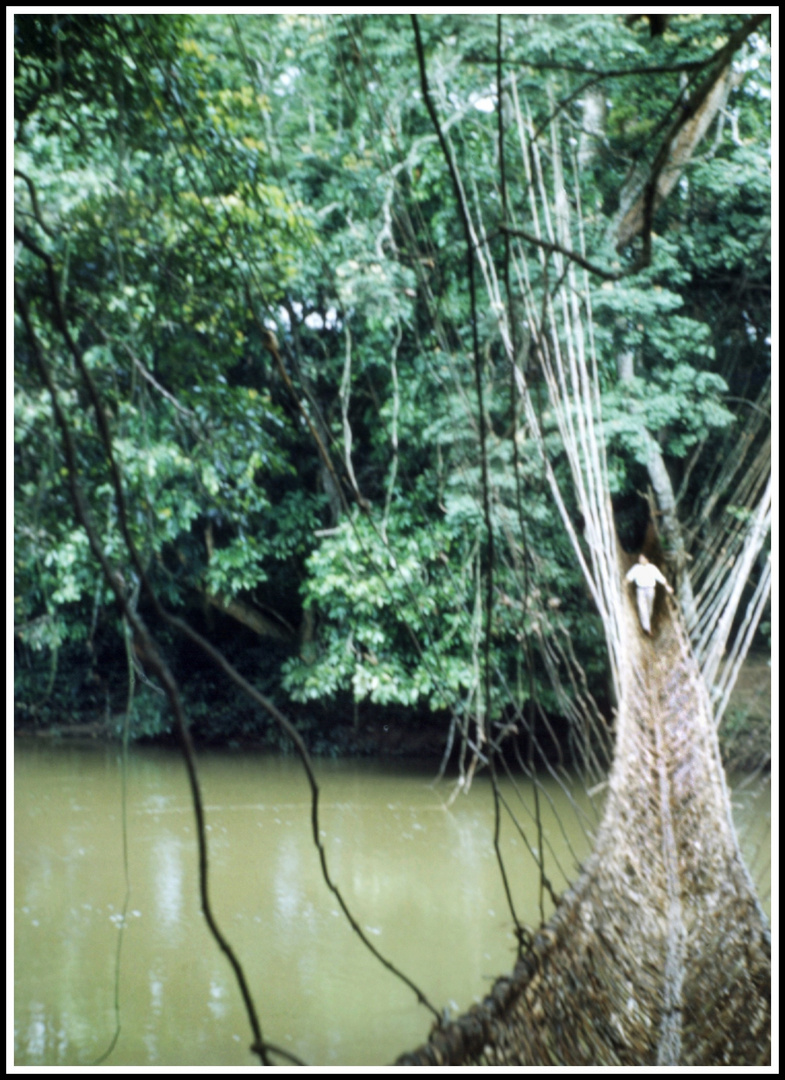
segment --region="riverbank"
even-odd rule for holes
[[[384,716],[358,725],[336,723],[327,728],[318,724],[318,731],[309,717],[294,722],[303,735],[310,752],[318,757],[367,757],[383,759],[408,758],[442,758],[448,724],[443,717],[412,723],[411,719]],[[771,767],[770,670],[767,666],[735,693],[719,731],[720,752],[726,770],[734,772],[750,772]],[[82,721],[36,725],[21,725],[14,731],[17,738],[49,741],[91,740],[114,743],[122,738],[124,717],[116,715]],[[218,743],[214,740],[196,737],[197,746],[208,748],[224,745],[232,749],[245,749],[288,753],[295,749],[288,740],[249,733]],[[148,745],[169,745],[176,741],[174,735],[167,731],[158,734],[137,736],[133,741]],[[768,674],[768,696],[759,683]],[[769,703],[769,713],[763,706],[767,699]]]
[[[320,757],[427,758],[442,759],[450,730],[450,714],[347,703],[329,708],[282,701],[273,695],[276,703],[296,727],[311,754]],[[15,734],[48,740],[81,738],[115,741],[123,737],[127,719],[122,705],[127,695],[126,675],[119,669],[111,680],[106,677],[102,702],[85,679],[70,688],[67,678],[33,708],[25,704],[23,692],[15,706]],[[202,747],[227,747],[281,753],[292,753],[295,747],[266,714],[234,688],[214,680],[207,672],[193,672],[184,684],[184,703],[195,743]],[[771,765],[771,669],[768,654],[752,654],[744,664],[719,728],[720,750],[727,771],[750,772]],[[138,682],[128,726],[132,742],[166,745],[176,742],[166,698],[152,685]],[[550,714],[542,723],[543,745],[568,758],[571,741],[567,720]],[[526,736],[520,736],[520,750],[526,756]]]

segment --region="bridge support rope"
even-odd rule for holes
[[[662,825],[662,855],[666,881],[667,903],[667,925],[663,979],[663,1013],[657,1057],[657,1065],[678,1065],[681,1048],[681,998],[684,970],[684,928],[678,876],[677,846],[671,809],[672,794],[668,776],[667,755],[662,728],[655,720],[652,725],[655,735],[657,752],[660,802],[660,814]],[[652,689],[649,685],[649,700],[652,700]]]
[[[653,640],[643,636],[629,596],[624,599],[624,641],[616,748],[605,811],[591,857],[511,976],[497,980],[490,995],[458,1020],[434,1030],[425,1046],[398,1059],[396,1065],[758,1065],[770,1061],[770,938],[768,925],[739,852],[708,696],[675,606],[656,610]]]

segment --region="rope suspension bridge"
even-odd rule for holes
[[[723,558],[688,572],[684,534],[675,518],[673,493],[655,440],[647,437],[647,466],[657,497],[650,500],[652,522],[659,518],[677,577],[680,604],[657,602],[652,639],[642,633],[630,591],[620,587],[631,560],[620,552],[610,501],[588,283],[559,252],[576,250],[557,139],[553,139],[554,210],[543,180],[536,138],[531,138],[530,208],[545,273],[544,241],[553,256],[560,283],[539,312],[531,286],[521,287],[531,338],[572,475],[572,488],[583,520],[583,538],[578,538],[548,458],[541,424],[525,374],[517,363],[513,329],[496,275],[477,238],[486,234],[479,205],[473,221],[459,191],[457,197],[483,275],[491,309],[500,313],[499,330],[516,382],[528,430],[538,443],[551,490],[604,627],[617,708],[615,749],[604,813],[591,856],[510,976],[497,980],[489,997],[456,1021],[436,1027],[425,1045],[399,1058],[397,1065],[552,1065],[556,1066],[731,1065],[765,1064],[770,1060],[770,933],[737,844],[715,729],[727,701],[722,681],[732,684],[750,639],[745,626],[758,624],[761,597],[768,595],[768,567],[732,642],[732,625],[771,521],[770,473],[753,463],[742,469],[749,517],[743,528],[721,524]],[[650,523],[644,548],[653,562],[663,562],[656,527]],[[721,694],[713,703],[708,687]]]
[[[770,933],[737,845],[708,694],[674,603],[657,611],[652,641],[641,632],[631,599],[622,604],[625,647],[621,654],[616,750],[604,815],[591,857],[510,977],[499,978],[487,999],[447,1026],[435,1029],[426,1045],[399,1058],[396,1065],[553,1065],[557,1066],[728,1065],[767,1064],[770,1059]]]

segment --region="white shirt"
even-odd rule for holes
[[[656,565],[650,563],[637,563],[630,569],[625,578],[625,582],[633,582],[638,588],[654,588],[657,582],[668,587],[667,581]]]

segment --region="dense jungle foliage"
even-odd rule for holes
[[[488,706],[495,721],[536,698],[546,713],[560,712],[541,652],[553,641],[579,661],[593,697],[609,712],[605,641],[514,394],[493,311],[482,296],[473,322],[463,235],[450,173],[424,101],[412,20],[398,16],[59,14],[15,16],[15,592],[16,723],[33,728],[87,718],[116,729],[130,702],[135,736],[163,735],[171,724],[163,696],[147,681],[73,511],[62,444],[35,354],[44,356],[78,448],[78,481],[104,549],[183,682],[195,733],[216,741],[266,737],[268,721],[226,686],[193,649],[156,622],[125,552],[104,444],[68,339],[82,352],[98,392],[125,487],[133,536],[158,595],[220,646],[253,684],[297,714],[313,748],[359,747],[368,725],[433,723],[444,739],[450,715],[483,709],[480,670],[485,661],[498,673]],[[558,131],[590,272],[592,316],[614,507],[623,547],[640,548],[647,519],[653,442],[666,469],[685,536],[696,546],[711,515],[749,512],[733,504],[721,469],[744,437],[765,445],[770,378],[770,53],[768,21],[742,14],[673,15],[664,26],[624,15],[444,15],[418,20],[431,92],[472,206],[482,209],[488,255],[503,276],[504,217],[531,232],[528,167],[510,151],[501,171],[500,135],[525,117],[546,155]],[[636,183],[653,166],[675,115],[696,94],[722,50],[728,75],[699,135],[672,165],[673,181],[643,233],[624,232]],[[538,403],[553,469],[567,472],[544,392]],[[521,312],[517,333],[520,362],[537,388],[537,362]],[[484,424],[494,552],[484,516],[479,431]],[[494,554],[490,656],[483,657],[484,590]],[[525,249],[546,290],[556,283],[535,244]],[[483,414],[478,413],[472,330],[482,359]]]

